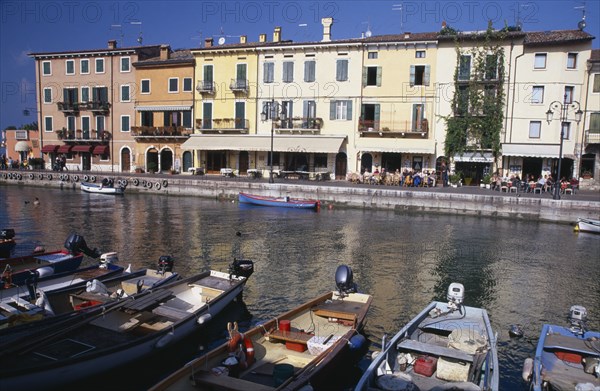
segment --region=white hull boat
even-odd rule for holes
[[[121,185],[115,187],[111,185],[106,186],[102,184],[98,184],[86,182],[81,182],[80,186],[82,191],[89,192],[87,193],[103,194],[122,195],[125,191],[125,187]]]
[[[591,219],[579,218],[575,228],[576,231],[592,233],[600,234],[600,220]]]

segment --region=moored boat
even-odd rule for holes
[[[75,321],[49,331],[45,329],[28,336],[27,341],[3,345],[0,354],[0,386],[4,389],[15,387],[22,389],[65,389],[72,383],[109,372],[122,366],[152,355],[157,355],[166,347],[181,341],[198,330],[242,292],[248,277],[211,270],[163,286],[157,289],[144,291],[104,308],[98,308],[83,320],[79,318]]]
[[[14,239],[15,233],[14,229],[0,229],[0,258],[9,258],[11,253],[15,247],[16,243]]]
[[[124,194],[126,186],[122,182],[115,187],[113,179],[109,180],[105,178],[105,180],[100,184],[93,183],[89,182],[81,182],[80,186],[82,191],[89,192],[87,193],[105,194],[120,195]]]
[[[600,220],[593,219],[579,218],[578,219],[577,223],[575,227],[575,231],[587,232],[592,233],[600,234]]]
[[[312,389],[337,389],[353,360],[358,360],[367,350],[367,340],[358,333],[364,325],[372,299],[371,295],[358,293],[352,280],[352,272],[347,266],[341,265],[336,272],[336,283],[338,290],[325,293],[298,307],[240,334],[236,325],[229,325],[229,341],[187,364],[151,388],[152,391],[205,389],[203,390],[293,390],[305,387]]]
[[[310,209],[318,209],[320,206],[320,201],[311,199],[305,199],[286,197],[273,197],[254,195],[241,192],[239,194],[239,202],[244,203],[262,206],[282,207],[287,208]]]
[[[488,390],[497,391],[499,387],[499,370],[495,336],[485,309],[463,306],[464,288],[462,284],[452,283],[448,290],[448,303],[433,301],[419,314],[400,330],[389,342],[384,339],[381,352],[374,356],[371,363],[356,386],[355,391],[378,390]]]
[[[526,359],[523,368],[523,379],[529,383],[531,389],[535,391],[550,390],[558,391],[571,390],[595,390],[600,389],[600,332],[588,330],[586,325],[587,311],[583,306],[571,306],[569,318],[570,323],[569,327],[547,324],[543,326],[536,350],[534,359]]]

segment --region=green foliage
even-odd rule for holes
[[[37,121],[33,122],[28,124],[22,125],[20,129],[27,130],[37,131],[38,129],[38,125]]]
[[[462,173],[460,172],[455,172],[455,173],[450,175],[449,178],[450,183],[455,184],[459,182],[462,178]]]
[[[446,25],[439,31],[439,35],[444,36],[454,36],[458,35],[458,30],[457,30],[453,28],[448,25]]]
[[[147,168],[148,172],[152,172],[152,173],[156,172],[158,168],[158,164],[156,162],[152,161],[150,161],[149,163],[148,161]]]
[[[7,130],[17,130],[17,127],[13,125],[9,125],[11,126],[8,126],[4,129]]]

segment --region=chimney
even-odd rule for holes
[[[205,41],[205,47],[208,48],[213,46],[213,38],[206,38]]]
[[[266,42],[266,34],[260,34],[259,37],[259,42]]]
[[[443,21],[442,22],[442,29],[447,27],[447,24],[445,20]]]
[[[410,34],[412,33],[408,32],[405,32],[404,37],[404,39],[410,39]]]
[[[169,58],[169,49],[170,49],[168,45],[161,45],[160,48],[160,60],[168,60]]]
[[[329,17],[327,18],[322,18],[321,22],[323,26],[323,37],[322,42],[330,42],[331,40],[331,27],[333,23],[333,18]]]
[[[243,44],[247,43],[247,37],[246,35],[242,35],[241,37],[240,35],[240,43]]]
[[[117,48],[117,41],[115,40],[109,40],[108,43],[108,49],[113,50]]]
[[[274,28],[273,37],[273,42],[280,42],[281,40],[281,26],[280,28],[279,26]]]

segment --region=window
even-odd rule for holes
[[[544,86],[533,86],[532,88],[531,103],[535,104],[539,104],[543,103],[544,95]]]
[[[281,104],[282,109],[281,120],[281,127],[285,129],[288,128],[293,128],[293,122],[292,120],[294,115],[293,106],[293,101],[289,100],[287,101],[282,101]]]
[[[471,62],[471,56],[467,55],[461,55],[459,62],[459,69],[458,80],[469,80],[470,78]]]
[[[120,101],[123,102],[129,102],[130,100],[130,86],[128,85],[122,85],[121,88],[121,92]]]
[[[237,64],[236,67],[236,86],[239,88],[247,88],[247,64]]]
[[[179,91],[178,88],[178,78],[169,78],[168,81],[168,92],[171,93],[176,93]]]
[[[72,134],[74,134],[75,128],[76,127],[75,125],[76,121],[74,116],[68,116],[67,119],[67,130]]]
[[[264,83],[273,83],[274,81],[274,63],[272,62],[265,62],[263,65],[263,79]]]
[[[572,86],[565,86],[564,93],[564,103],[570,104],[573,103],[574,87]]]
[[[150,92],[150,80],[148,79],[144,79],[142,80],[141,81],[141,94],[149,94]]]
[[[316,61],[314,60],[304,61],[304,81],[307,82],[313,82],[315,81],[315,77]]]
[[[73,60],[66,60],[65,64],[66,70],[66,75],[74,75],[75,73],[75,61]]]
[[[283,62],[283,77],[282,82],[287,83],[293,82],[293,76],[294,66],[293,68],[294,63],[290,61],[287,61]]]
[[[336,81],[347,81],[348,79],[348,60],[346,59],[340,59],[342,60],[337,60],[336,65]]]
[[[150,111],[144,111],[142,112],[141,113],[141,126],[153,126],[154,120],[153,122],[154,114],[154,113]]]
[[[274,118],[273,111],[273,106],[271,101],[265,101],[267,102],[263,102],[263,108],[261,113],[264,113],[266,116],[265,120],[270,120]]]
[[[46,132],[50,132],[53,131],[53,117],[49,116],[45,116],[47,117],[44,117],[45,129]]]
[[[81,101],[84,102],[89,102],[90,98],[89,94],[90,90],[90,88],[88,87],[81,87]]]
[[[460,116],[467,114],[469,106],[469,91],[467,86],[460,86],[458,90],[456,105],[455,111],[455,115]]]
[[[569,140],[570,138],[570,122],[563,122],[561,125],[561,132],[563,140]]]
[[[530,121],[529,130],[529,138],[538,138],[538,140],[541,136],[541,121]]]
[[[80,73],[83,74],[88,74],[90,73],[89,64],[89,59],[81,59],[80,62]]]
[[[97,131],[99,135],[105,130],[105,117],[103,116],[96,116],[96,131]]]
[[[121,118],[121,131],[124,132],[129,132],[130,130],[130,116],[128,115],[122,115]]]
[[[411,65],[410,70],[410,86],[420,85],[425,86],[429,86],[430,82],[430,65]]]
[[[352,100],[340,100],[338,101],[330,101],[330,119],[335,120],[352,120]]]
[[[498,78],[497,73],[498,75],[497,69],[498,71],[498,59],[497,55],[487,55],[486,57],[485,68],[485,79],[488,80],[494,80]]]
[[[245,102],[243,101],[237,101],[239,102],[235,102],[235,129],[245,129],[247,128],[246,124],[245,115]]]
[[[183,92],[191,92],[192,90],[192,78],[184,78],[183,81]]]
[[[44,76],[48,76],[52,74],[51,69],[51,62],[49,61],[43,61],[42,64],[42,73]]]
[[[202,121],[202,129],[212,129],[212,102],[203,102]]]
[[[63,103],[68,106],[74,105],[74,104],[78,103],[78,89],[76,88],[64,88],[63,91]]]
[[[417,50],[415,53],[415,58],[425,58],[426,56],[426,51],[424,50]]]
[[[377,59],[378,57],[378,52],[368,52],[368,59]]]
[[[104,59],[102,58],[99,58],[95,59],[95,73],[104,73]]]
[[[272,154],[271,153],[267,153],[267,166],[271,166],[272,165],[276,167],[280,165],[280,153],[278,152],[274,152],[273,150]],[[272,163],[271,161],[271,157],[272,156]]]
[[[422,131],[423,127],[423,121],[425,117],[424,114],[424,104],[413,104],[412,125],[412,130],[415,131]]]
[[[589,130],[590,133],[600,133],[600,113],[590,113],[590,117]]]
[[[537,53],[536,55],[535,53],[534,65],[534,69],[544,69],[546,68],[546,64],[547,54],[545,53]]]
[[[363,68],[363,86],[381,86],[382,68],[373,66]]]
[[[108,88],[106,87],[93,87],[92,90],[92,101],[100,103],[100,102],[105,103],[109,102],[108,101]]]
[[[213,65],[204,65],[203,68],[203,74],[204,80],[200,83],[199,84],[200,89],[201,87],[201,91],[210,91],[210,92],[214,91],[213,76]]]
[[[121,57],[120,60],[120,72],[130,72],[130,57]]]
[[[593,90],[592,88],[593,93],[600,93],[600,74],[594,74],[594,75]]]
[[[325,153],[315,153],[314,156],[314,164],[315,168],[326,169],[327,167],[327,154]]]
[[[182,117],[182,126],[187,129],[191,129],[192,127],[192,118],[191,111],[189,110],[182,112],[183,116]]]
[[[81,136],[85,139],[90,139],[90,132],[91,126],[90,117],[88,116],[84,116],[82,117],[81,118],[81,127],[83,136]]]
[[[567,62],[567,69],[576,69],[577,63],[577,53],[568,53]]]
[[[44,103],[47,104],[52,103],[52,89],[50,88],[44,88]]]

